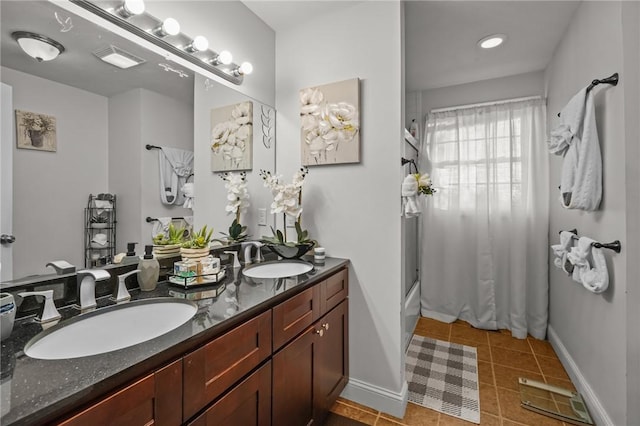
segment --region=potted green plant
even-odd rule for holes
[[[210,251],[210,247],[209,246],[213,232],[213,228],[209,229],[205,224],[199,231],[192,233],[191,237],[187,241],[183,242],[180,251],[183,260],[191,259],[196,260],[203,258],[209,255]]]
[[[184,240],[184,236],[186,228],[184,227],[177,228],[170,222],[167,232],[162,232],[153,237],[154,249],[154,254],[157,256],[168,256],[177,255],[180,251],[181,246]]]
[[[289,259],[298,258],[305,254],[315,246],[316,242],[309,238],[309,234],[307,230],[303,230],[301,222],[302,206],[302,188],[306,177],[308,173],[308,168],[303,167],[295,173],[291,184],[281,184],[279,176],[275,176],[267,171],[261,170],[260,174],[264,181],[265,186],[271,189],[274,199],[271,205],[271,213],[283,213],[284,232],[271,227],[273,235],[269,237],[262,236],[262,242],[272,251],[281,257]],[[286,220],[287,216],[295,217],[296,240],[290,241],[287,235]]]

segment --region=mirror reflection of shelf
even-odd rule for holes
[[[100,266],[110,262],[115,255],[116,241],[116,196],[113,194],[100,194],[96,195],[90,194],[88,200],[85,210],[84,237],[85,261],[85,267],[91,267]]]

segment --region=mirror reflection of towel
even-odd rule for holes
[[[194,156],[193,152],[176,148],[166,147],[161,147],[158,152],[160,179],[160,195],[162,203],[170,205],[175,204],[180,205],[184,204],[184,196],[179,190],[186,182],[187,177],[193,172],[193,162]]]

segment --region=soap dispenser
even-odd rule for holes
[[[140,271],[138,274],[138,281],[141,291],[151,291],[155,290],[159,276],[159,262],[154,257],[152,253],[153,247],[152,245],[145,245],[145,254],[138,264],[138,268]]]

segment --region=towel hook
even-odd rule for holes
[[[411,174],[411,166],[412,164],[415,169],[415,173],[418,173],[418,169],[416,164],[414,160],[412,159],[407,159],[403,157],[401,157],[401,165],[403,166],[407,164],[410,164],[409,169]]]
[[[616,240],[610,243],[604,243],[596,242],[592,243],[592,246],[596,248],[604,248],[612,250],[617,253],[621,253],[621,242],[618,240]]]
[[[591,84],[588,86],[586,91],[587,93],[591,91],[594,87],[600,84],[609,84],[616,87],[619,81],[619,75],[617,72],[606,78],[602,79],[596,79],[592,80]],[[558,113],[557,116],[560,117],[562,113]]]

